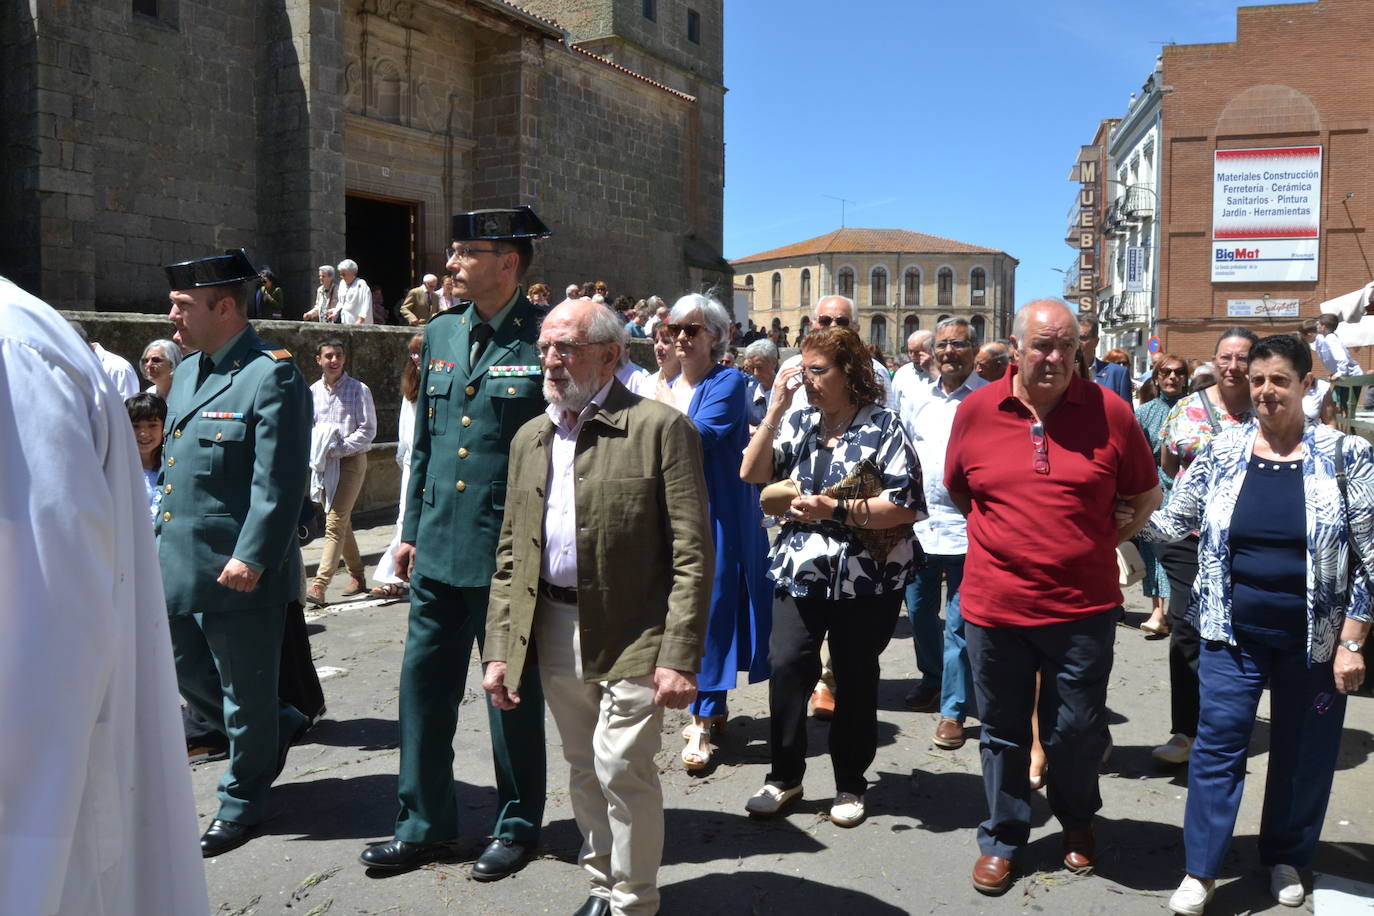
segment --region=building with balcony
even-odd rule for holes
[[[793,338],[809,330],[815,302],[826,295],[839,294],[855,300],[860,334],[887,354],[904,354],[906,338],[917,329],[932,329],[939,320],[954,315],[965,316],[982,339],[1008,335],[1014,308],[1014,275],[1018,260],[1000,250],[903,229],[842,228],[827,234],[731,261],[737,284],[747,291],[734,300],[751,302],[750,318],[761,327],[789,327]]]

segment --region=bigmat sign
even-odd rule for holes
[[[1318,278],[1318,261],[1323,147],[1316,146],[1282,148],[1217,150],[1214,155],[1214,200],[1211,281],[1218,282],[1315,282]]]

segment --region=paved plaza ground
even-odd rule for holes
[[[1127,601],[1128,622],[1117,630],[1117,655],[1110,696],[1114,750],[1101,782],[1105,805],[1098,824],[1099,865],[1091,878],[1074,877],[1059,865],[1059,830],[1040,794],[1030,844],[1018,862],[1018,880],[1006,897],[985,899],[970,888],[976,826],[986,812],[975,739],[953,753],[931,745],[935,716],[905,711],[901,701],[916,670],[905,616],[883,658],[878,757],[869,771],[868,821],[853,829],[837,828],[826,819],[833,790],[824,723],[813,723],[805,799],[784,818],[763,822],[746,817],[743,803],[762,782],[768,764],[766,684],[754,685],[731,693],[729,724],[713,768],[700,778],[687,776],[678,762],[685,711],[668,713],[660,758],[667,811],[667,847],[660,879],[664,913],[709,916],[938,913],[1151,915],[1167,913],[1166,900],[1181,877],[1186,768],[1163,769],[1152,762],[1149,749],[1169,736],[1166,642],[1145,641],[1134,627],[1144,617],[1145,603],[1133,587]],[[247,846],[206,862],[212,912],[224,916],[383,914],[570,914],[587,898],[587,884],[575,861],[580,839],[571,815],[557,728],[548,718],[549,798],[539,856],[515,876],[490,885],[471,880],[468,872],[493,822],[495,797],[477,658],[454,660],[470,667],[455,749],[462,832],[453,861],[386,878],[369,877],[356,858],[367,843],[390,838],[396,811],[397,690],[408,604],[367,600],[333,605],[310,621],[313,652],[324,679],[329,714],[292,753],[272,797],[273,816]],[[1356,698],[1349,706],[1343,749],[1315,870],[1368,883],[1374,873],[1374,701]],[[1224,880],[1208,913],[1295,913],[1272,902],[1256,862],[1259,798],[1267,760],[1267,711],[1262,707],[1251,752],[1249,784]],[[202,828],[216,812],[215,787],[224,763],[210,762],[192,768]],[[392,535],[390,523],[358,532],[369,568]],[[307,548],[307,563],[319,560],[319,542]],[[330,594],[347,585],[341,573]]]

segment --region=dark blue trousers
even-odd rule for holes
[[[1047,797],[1052,811],[1066,830],[1087,828],[1101,805],[1097,772],[1107,745],[1107,688],[1114,657],[1114,632],[1117,609],[1083,619],[1043,626],[986,627],[965,621],[966,646],[982,721],[980,755],[990,816],[978,828],[980,853],[1010,859],[1028,840],[1031,815],[1029,769],[1036,671],[1042,672],[1039,705],[1040,737],[1047,757]]]
[[[1308,667],[1304,651],[1282,651],[1255,645],[1204,642],[1199,666],[1201,706],[1197,738],[1191,752],[1184,830],[1187,873],[1200,879],[1218,878],[1232,837],[1244,786],[1247,756],[1260,697],[1266,685],[1270,687],[1271,736],[1259,844],[1260,863],[1267,867],[1285,863],[1301,870],[1309,867],[1325,814],[1341,739],[1346,697],[1335,690],[1332,662],[1320,662]]]

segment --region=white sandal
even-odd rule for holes
[[[709,766],[712,754],[712,749],[707,730],[695,725],[689,725],[683,732],[686,742],[681,757],[685,770],[690,773],[699,772]]]

